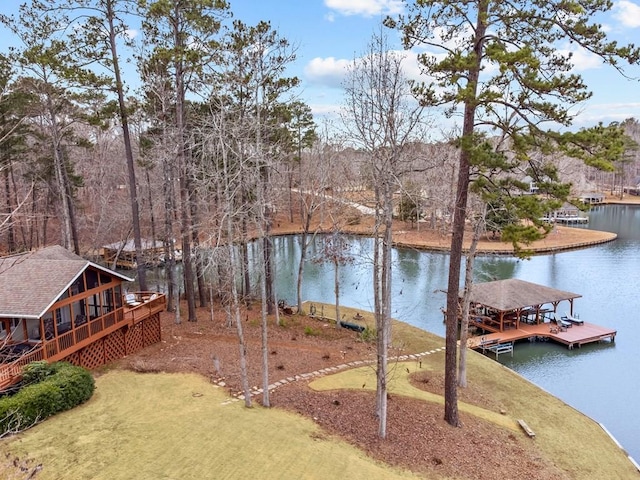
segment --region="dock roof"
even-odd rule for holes
[[[508,279],[489,282],[473,284],[470,301],[474,303],[478,303],[499,311],[511,311],[528,307],[543,305],[549,303],[558,303],[564,300],[570,300],[581,297],[580,294],[564,291],[517,279]]]

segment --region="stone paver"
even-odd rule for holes
[[[268,386],[269,391],[273,391],[278,387],[296,381],[304,379],[309,379],[348,368],[353,368],[369,364],[373,364],[375,360],[356,360],[351,362],[321,369],[311,372],[299,374],[276,382]],[[421,360],[424,356],[440,352],[445,351],[445,347],[441,347],[430,351],[416,354],[402,355],[395,357],[391,357],[388,361],[405,361],[409,359],[417,360]],[[240,400],[244,400],[244,395],[240,392],[231,399],[222,403],[223,406]],[[252,387],[251,394],[253,396],[263,393],[263,388]],[[218,379],[213,381],[216,386],[224,387],[226,385],[223,379]]]

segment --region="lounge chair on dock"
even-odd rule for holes
[[[564,320],[555,312],[553,312],[552,315],[552,319],[560,329],[561,331],[566,329],[572,327],[572,323],[568,321]]]
[[[565,312],[565,316],[562,316],[561,319],[577,325],[584,325],[584,321],[578,318],[579,317],[574,317],[567,312]]]

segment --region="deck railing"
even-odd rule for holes
[[[133,305],[125,306],[124,315],[126,320],[131,320],[134,324],[158,312],[166,310],[166,295],[155,292],[136,292],[134,293],[137,305]]]
[[[126,324],[134,324],[152,315],[165,309],[166,301],[165,295],[153,292],[139,292],[135,294],[141,301],[140,305],[132,306],[124,306],[81,325],[75,326],[70,330],[40,344],[34,345],[34,348],[10,363],[0,364],[0,390],[13,383],[21,376],[23,367],[29,363],[40,360],[56,361],[65,357],[120,328]]]

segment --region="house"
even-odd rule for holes
[[[567,224],[582,223],[588,223],[589,219],[587,215],[582,212],[575,206],[566,202],[562,207],[552,212],[547,213],[543,219],[545,221],[552,223],[563,223]]]
[[[91,370],[161,340],[160,313],[165,309],[166,301],[164,294],[149,292],[125,294],[124,283],[132,279],[87,260],[59,246],[51,246],[41,250],[0,258],[0,390],[19,380],[23,366],[35,360],[57,361],[64,360]]]
[[[600,193],[585,193],[580,196],[581,201],[586,204],[594,205],[603,203],[605,199],[605,195]]]
[[[129,240],[124,243],[118,242],[102,246],[102,256],[106,265],[116,268],[135,269],[138,265],[135,245],[133,240]],[[143,258],[142,263],[145,265],[156,265],[162,262],[165,251],[164,242],[156,240],[141,239],[141,246]]]
[[[539,188],[533,178],[529,176],[525,176],[521,181],[525,184],[528,185],[528,190],[524,192],[525,194],[534,195],[538,194],[539,190]]]

